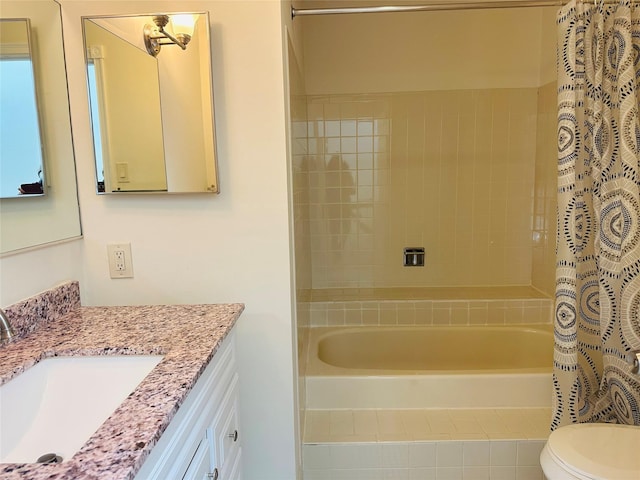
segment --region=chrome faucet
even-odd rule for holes
[[[15,333],[4,311],[0,307],[0,341],[8,340],[13,337]]]

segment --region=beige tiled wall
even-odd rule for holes
[[[531,284],[544,293],[553,296],[555,288],[555,252],[557,225],[556,217],[557,203],[557,167],[556,126],[557,122],[556,91],[556,82],[552,82],[539,88],[538,105],[538,118],[535,172],[535,184],[533,230],[533,246],[532,279]]]
[[[446,91],[348,96],[313,96],[308,99],[309,193],[309,228],[311,243],[313,288],[387,286],[530,285],[532,273],[532,236],[538,103],[536,88]],[[402,267],[403,247],[425,247],[426,267]]]

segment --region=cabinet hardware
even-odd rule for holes
[[[234,442],[236,442],[238,438],[238,431],[236,430],[233,431],[235,432],[227,434],[228,438],[232,438]]]
[[[207,474],[207,477],[213,480],[217,480],[219,475],[218,470],[216,467],[213,472]]]

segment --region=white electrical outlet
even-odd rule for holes
[[[117,244],[113,244],[107,245],[109,265],[109,269],[111,278],[133,278],[133,273],[132,260],[130,243],[121,243]]]

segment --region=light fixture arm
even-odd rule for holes
[[[153,19],[155,26],[149,24],[145,25],[143,32],[145,45],[149,54],[155,57],[159,54],[162,45],[170,45],[174,44],[178,46],[183,50],[186,50],[188,44],[191,39],[191,35],[183,33],[178,33],[174,36],[163,28],[169,23],[169,15],[160,15],[158,16],[154,16]],[[162,40],[170,40],[168,42]]]
[[[174,36],[167,31],[163,27],[159,27],[158,30],[161,33],[175,44],[179,46],[182,50],[186,50],[188,41],[184,42],[185,36],[190,40],[190,35],[180,34]],[[183,37],[182,40],[178,37]]]

